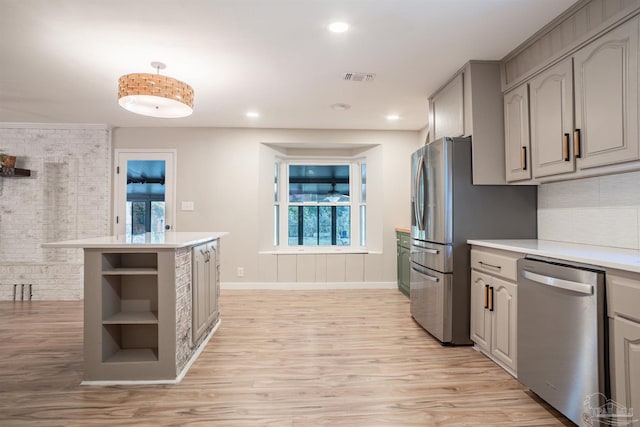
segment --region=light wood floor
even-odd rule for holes
[[[79,386],[82,376],[82,302],[62,302],[0,303],[0,425],[84,426],[92,425],[296,426],[555,426],[572,424],[525,389],[514,379],[481,354],[468,347],[442,347],[410,318],[408,300],[395,290],[300,291],[224,291],[222,295],[222,325],[181,383],[170,386],[127,386],[109,387]]]

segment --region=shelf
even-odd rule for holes
[[[144,268],[146,267],[125,268],[119,267],[121,268],[115,268],[101,271],[103,275],[157,275],[158,273],[157,268],[152,267]]]
[[[121,271],[150,271],[157,272],[158,263],[157,260],[157,253],[151,252],[116,252],[112,253],[104,253],[102,256],[102,271],[104,272]],[[144,273],[132,273],[135,274],[146,274]],[[121,273],[112,273],[116,275]]]
[[[143,362],[153,362],[158,361],[157,349],[147,348],[139,348],[137,349],[121,349],[113,354],[105,360],[105,363],[120,363]]]
[[[130,324],[158,324],[158,318],[156,312],[144,311],[127,311],[123,312],[119,312],[114,314],[107,319],[103,321],[103,324],[123,325]]]
[[[27,177],[31,176],[31,172],[29,169],[13,168],[0,168],[0,176],[5,177]]]

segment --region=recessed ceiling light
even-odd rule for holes
[[[352,107],[348,104],[342,103],[331,104],[331,108],[338,111],[344,111],[349,109]]]
[[[256,118],[260,117],[260,115],[259,113],[254,111],[251,111],[246,113],[246,116],[250,118]]]
[[[389,121],[396,121],[400,119],[399,115],[391,114],[393,115],[387,115],[386,118]]]
[[[342,33],[347,31],[349,27],[349,25],[345,22],[332,22],[328,27],[328,28],[331,32],[338,33]]]

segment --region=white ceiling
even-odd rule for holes
[[[427,124],[427,97],[469,59],[500,59],[576,0],[133,0],[0,0],[0,122],[104,123],[115,127],[150,126],[186,126],[419,130]],[[168,64],[162,73],[189,83],[195,90],[194,115],[181,119],[158,119],[135,115],[120,108],[117,102],[117,77],[131,72],[153,72],[151,60]],[[373,82],[344,82],[344,72],[369,72],[377,74]],[[350,31],[339,35],[327,31],[326,26],[336,19],[349,22]],[[348,111],[335,111],[329,107],[338,102],[352,105]],[[260,112],[260,118],[249,119],[244,114],[251,109]],[[390,123],[384,117],[391,113],[400,115],[400,120]]]

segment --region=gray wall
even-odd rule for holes
[[[194,128],[119,128],[113,130],[113,149],[136,148],[169,148],[177,150],[176,174],[177,178],[176,195],[177,216],[174,224],[177,231],[227,231],[231,234],[222,240],[221,263],[221,281],[237,286],[279,282],[283,287],[292,282],[309,282],[309,269],[316,270],[314,275],[316,284],[368,282],[372,285],[394,285],[396,280],[396,245],[394,227],[410,225],[410,155],[421,143],[418,131],[359,131]],[[273,255],[271,246],[273,153],[264,143],[293,143],[316,148],[328,144],[363,144],[375,146],[368,154],[368,244],[368,248],[374,252],[367,255]],[[193,201],[196,209],[191,212],[180,211],[181,201]],[[345,274],[327,277],[326,271],[335,272],[337,267],[345,269]],[[244,277],[236,277],[237,267],[244,267]]]

